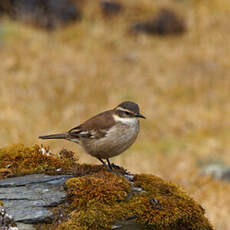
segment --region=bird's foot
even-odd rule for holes
[[[107,159],[106,158],[107,164],[100,158],[97,159],[101,162],[108,172],[111,172],[117,175],[118,176],[122,176],[131,181],[133,179],[133,175],[128,172],[127,170],[122,167],[119,166],[113,163],[111,164],[108,158]]]
[[[105,164],[106,165],[102,165],[106,168],[106,170],[110,172],[114,172],[114,171],[109,165]]]
[[[123,168],[113,163],[111,165],[112,168],[120,170]]]

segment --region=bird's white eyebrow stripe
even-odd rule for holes
[[[121,107],[117,107],[116,110],[120,110],[125,112],[134,113],[132,111],[125,109]]]

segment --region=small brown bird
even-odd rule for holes
[[[91,118],[80,125],[69,130],[69,131],[64,133],[41,136],[38,138],[45,139],[65,139],[76,143],[83,147],[83,148],[87,153],[101,161],[106,168],[107,166],[103,159],[107,159],[106,160],[110,169],[112,169],[109,158],[116,156],[120,154],[133,144],[136,139],[139,132],[139,118],[145,118],[141,113],[140,115],[139,107],[136,103],[129,101],[125,101],[120,104],[113,109],[101,113]]]

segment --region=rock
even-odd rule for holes
[[[15,225],[15,223],[13,217],[7,213],[6,209],[2,206],[0,206],[0,230],[13,230],[13,229]]]
[[[176,34],[181,34],[185,32],[185,24],[182,18],[180,18],[177,14],[172,11],[168,9],[161,9],[153,19],[148,21],[144,21],[138,22],[131,26],[131,32],[138,33],[144,33],[152,35],[153,34],[163,35]]]
[[[25,185],[39,183],[44,183],[46,182],[50,184],[63,184],[66,180],[68,178],[73,177],[70,175],[57,175],[53,176],[42,174],[35,174],[31,175],[27,175],[19,177],[15,177],[2,180],[0,180],[0,188],[3,187],[12,187]]]
[[[4,11],[0,6],[0,17],[3,16],[4,12]]]
[[[21,145],[0,149],[0,168],[4,169],[11,165],[12,175],[21,175],[20,173],[32,172],[31,165],[36,169],[42,166],[42,172],[61,173],[55,169],[62,168],[68,172],[74,173],[74,177],[70,175],[60,175],[50,176],[43,174],[29,175],[11,178],[7,178],[0,180],[0,204],[5,206],[2,214],[0,213],[1,218],[4,217],[4,226],[11,221],[7,221],[6,215],[13,215],[14,219],[18,223],[29,224],[22,226],[22,230],[28,229],[33,230],[32,224],[36,224],[36,229],[62,230],[71,229],[91,229],[95,230],[106,229],[139,229],[178,230],[191,229],[214,230],[205,216],[203,208],[180,188],[172,183],[167,182],[156,176],[143,174],[136,175],[129,173],[125,169],[113,164],[113,171],[108,171],[105,167],[98,165],[90,165],[74,163],[73,153],[66,150],[64,155],[61,154],[62,159],[58,155],[48,156],[42,152],[38,146],[32,147],[25,147]],[[22,165],[26,158],[27,165]]]
[[[101,2],[100,6],[101,4],[102,13],[106,16],[112,16],[117,14],[121,12],[123,8],[121,4],[119,3],[118,2],[105,0],[106,1],[101,1]]]
[[[35,24],[47,29],[53,29],[63,25],[67,24],[76,20],[80,18],[80,11],[76,7],[70,0],[11,0],[13,1],[8,0],[4,0],[0,4],[0,8],[6,13],[15,19],[23,21],[29,23]]]
[[[28,175],[19,177],[4,179],[0,181],[0,200],[3,202],[6,212],[13,216],[15,221],[19,222],[28,223],[51,222],[53,215],[53,213],[46,208],[56,206],[61,203],[65,200],[66,196],[63,185],[67,179],[71,177],[70,175],[63,175],[51,176],[43,174],[36,174],[34,175]]]
[[[140,224],[136,223],[136,217],[134,216],[132,216],[123,221],[117,222],[111,227],[111,229],[126,230],[143,230],[144,228],[144,226]]]
[[[77,161],[73,153],[69,151],[69,154],[63,154],[66,156],[62,156],[62,154],[66,150],[62,150],[59,154],[54,155],[50,153],[47,147],[47,153],[44,148],[37,145],[31,146],[32,147],[27,147],[21,144],[9,146],[0,149],[0,179],[4,179],[4,178],[21,176],[23,175],[40,174],[44,173],[48,175],[62,175],[71,174],[75,171],[79,172],[80,166]],[[6,183],[10,183],[10,179],[3,182]],[[46,179],[46,177],[43,178]]]
[[[11,214],[14,217],[15,221],[34,224],[43,222],[44,223],[51,223],[53,214],[52,212],[43,207],[29,207],[26,203],[25,207],[23,204],[20,208],[20,206],[15,206],[11,208],[6,207],[7,212]],[[17,204],[18,203],[14,204],[17,205]]]
[[[70,178],[66,183],[69,207],[71,211],[68,218],[58,226],[57,230],[74,229],[87,229],[93,226],[94,230],[105,229],[121,229],[125,230],[130,229],[143,230],[141,229],[176,230],[193,229],[214,230],[207,220],[204,216],[204,209],[178,187],[152,175],[146,175],[142,174],[128,177],[102,170],[92,174],[79,177]],[[141,189],[133,189],[134,187]]]
[[[22,222],[18,222],[16,223],[19,230],[36,230],[36,229],[33,225],[21,223]]]
[[[229,169],[225,171],[222,177],[222,179],[230,182],[230,167]]]
[[[216,179],[228,181],[230,182],[230,167],[228,167],[224,164],[220,163],[212,163],[207,165],[203,168],[202,173],[204,175],[209,175]]]

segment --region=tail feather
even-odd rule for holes
[[[69,138],[69,134],[67,133],[61,133],[59,134],[54,134],[42,136],[39,136],[40,139],[68,139]]]

